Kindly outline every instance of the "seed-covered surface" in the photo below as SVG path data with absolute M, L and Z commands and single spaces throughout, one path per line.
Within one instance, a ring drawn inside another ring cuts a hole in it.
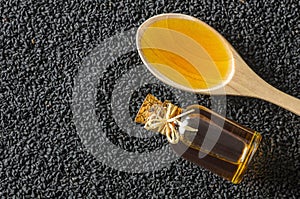
M 236 49 L 256 73 L 273 86 L 300 99 L 300 1 L 296 0 L 279 1 L 275 0 L 265 1 L 254 0 L 234 1 L 170 1 L 131 0 L 117 1 L 79 1 L 75 0 L 23 1 L 0 0 L 0 194 L 1 198 L 46 198 L 69 197 L 80 198 L 84 197 L 129 198 L 196 198 L 299 198 L 300 161 L 300 117 L 265 101 L 243 97 L 227 96 L 226 102 L 212 102 L 210 96 L 196 95 L 198 103 L 210 107 L 215 103 L 219 103 L 226 107 L 227 117 L 260 132 L 263 137 L 262 143 L 241 184 L 234 185 L 180 158 L 171 161 L 169 166 L 152 171 L 134 173 L 109 167 L 95 156 L 81 135 L 86 132 L 79 132 L 75 117 L 76 110 L 83 109 L 88 103 L 74 104 L 76 79 L 85 66 L 84 61 L 100 45 L 108 39 L 123 32 L 136 29 L 143 21 L 156 14 L 174 12 L 189 14 L 206 22 L 222 34 Z M 112 41 L 96 62 L 105 68 L 99 76 L 94 97 L 90 101 L 95 101 L 94 110 L 98 122 L 107 139 L 116 147 L 125 151 L 144 154 L 163 149 L 167 144 L 166 139 L 157 134 L 141 137 L 129 135 L 138 127 L 128 125 L 122 130 L 112 115 L 117 112 L 118 116 L 127 115 L 132 122 L 146 94 L 150 92 L 163 100 L 168 99 L 182 105 L 173 89 L 158 83 L 143 84 L 131 91 L 128 108 L 122 108 L 122 97 L 113 99 L 113 95 L 125 96 L 130 86 L 136 79 L 140 70 L 141 61 L 135 49 L 129 51 L 124 47 L 132 45 L 133 40 L 123 40 L 121 44 Z M 114 61 L 105 62 L 111 55 L 109 49 L 117 49 L 118 55 L 113 55 Z M 161 156 L 158 162 L 170 161 L 167 157 Z M 90 119 L 88 115 L 81 120 L 86 125 Z M 107 153 L 107 157 L 113 161 L 117 158 Z M 87 136 L 88 141 L 97 139 L 91 138 Z M 126 167 L 126 161 L 120 165 Z M 120 105 L 119 109 L 112 104 Z M 89 129 L 88 125 L 81 129 Z

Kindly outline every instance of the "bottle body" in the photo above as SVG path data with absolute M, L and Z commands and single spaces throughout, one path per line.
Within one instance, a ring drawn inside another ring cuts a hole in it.
M 172 147 L 177 154 L 190 161 L 209 170 L 218 175 L 234 183 L 238 183 L 240 182 L 249 162 L 257 149 L 261 139 L 261 135 L 254 131 L 246 128 L 221 116 L 202 106 L 197 105 L 193 105 L 188 107 L 185 111 L 193 110 L 193 112 L 181 118 L 181 126 L 177 127 L 180 134 L 180 141 L 176 144 L 172 144 Z M 194 129 L 198 131 L 189 131 L 182 127 L 188 126 Z

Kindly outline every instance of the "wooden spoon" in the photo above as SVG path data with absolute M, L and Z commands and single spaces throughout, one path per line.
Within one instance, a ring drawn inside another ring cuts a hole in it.
M 179 89 L 197 93 L 216 95 L 224 94 L 253 97 L 262 99 L 271 102 L 284 108 L 300 116 L 300 100 L 284 93 L 273 87 L 267 83 L 252 71 L 231 45 L 215 30 L 205 23 L 193 17 L 181 14 L 170 13 L 154 16 L 146 21 L 139 27 L 136 38 L 138 51 L 144 63 L 153 74 L 162 81 Z

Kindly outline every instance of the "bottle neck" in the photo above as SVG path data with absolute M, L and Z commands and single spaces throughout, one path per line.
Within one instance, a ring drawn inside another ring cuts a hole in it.
M 161 134 L 165 135 L 170 143 L 175 144 L 179 142 L 179 137 L 180 137 L 179 133 L 176 128 L 176 126 L 177 116 L 181 114 L 182 110 L 182 109 L 177 106 L 174 105 L 168 101 L 163 102 L 163 103 L 153 96 L 149 94 L 144 101 L 135 119 L 135 122 L 145 124 L 144 128 L 148 130 L 150 130 L 161 133 Z

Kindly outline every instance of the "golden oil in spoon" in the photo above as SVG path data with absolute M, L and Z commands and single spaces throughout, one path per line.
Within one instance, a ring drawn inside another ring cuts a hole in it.
M 159 78 L 164 80 L 168 79 L 178 86 L 186 87 L 193 90 L 202 89 L 211 89 L 219 86 L 223 86 L 230 78 L 233 74 L 233 60 L 231 52 L 217 32 L 204 23 L 187 16 L 182 18 L 174 17 L 168 17 L 159 19 L 149 20 L 144 24 L 140 28 L 141 33 L 137 39 L 141 57 L 148 66 L 150 70 L 156 70 L 153 74 L 160 74 Z

